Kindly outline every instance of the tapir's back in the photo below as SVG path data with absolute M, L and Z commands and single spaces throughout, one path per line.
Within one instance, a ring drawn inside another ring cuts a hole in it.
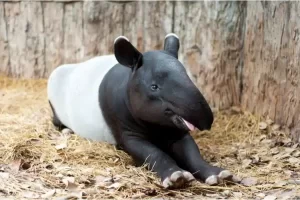
M 99 106 L 98 96 L 99 94 L 99 87 L 105 75 L 114 65 L 118 63 L 114 55 L 108 55 L 96 57 L 84 62 L 76 64 L 68 64 L 60 66 L 53 71 L 48 80 L 48 98 L 54 108 L 59 120 L 66 126 L 71 129 L 77 134 L 83 137 L 100 141 L 106 141 L 110 143 L 115 143 L 112 135 L 103 117 L 102 112 Z

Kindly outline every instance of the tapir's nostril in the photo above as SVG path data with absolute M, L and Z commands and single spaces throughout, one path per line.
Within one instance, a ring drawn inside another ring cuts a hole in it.
M 165 110 L 165 114 L 169 116 L 173 115 L 175 113 L 173 111 L 168 108 Z
M 209 123 L 204 123 L 206 124 L 202 124 L 201 128 L 200 126 L 200 131 L 206 130 L 210 130 L 212 125 Z
M 212 124 L 211 123 L 207 123 L 205 128 L 206 130 L 210 130 L 212 126 Z
M 210 116 L 206 119 L 205 128 L 206 130 L 210 130 L 212 126 L 213 122 L 213 116 L 212 115 Z

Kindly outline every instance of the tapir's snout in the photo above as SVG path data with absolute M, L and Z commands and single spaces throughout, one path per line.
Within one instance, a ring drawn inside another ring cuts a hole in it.
M 214 119 L 212 111 L 209 108 L 209 111 L 207 111 L 207 115 L 206 113 L 205 118 L 200 121 L 198 126 L 196 125 L 195 125 L 198 129 L 202 131 L 203 130 L 210 130 L 212 126 Z
M 193 125 L 198 128 L 200 130 L 210 130 L 212 126 L 214 119 L 213 113 L 208 104 L 202 95 L 200 94 L 201 97 L 199 99 L 201 100 L 199 104 L 201 104 L 195 108 L 197 109 L 192 109 L 190 110 L 191 114 L 191 122 L 195 124 Z
M 191 131 L 196 127 L 201 131 L 206 130 L 210 130 L 212 126 L 214 119 L 213 113 L 209 105 L 204 97 L 196 86 L 191 83 L 189 85 L 181 88 L 180 90 L 173 93 L 172 98 L 175 101 L 172 101 L 170 109 L 177 115 L 180 120 L 172 120 L 177 126 L 180 121 L 182 122 L 184 129 Z

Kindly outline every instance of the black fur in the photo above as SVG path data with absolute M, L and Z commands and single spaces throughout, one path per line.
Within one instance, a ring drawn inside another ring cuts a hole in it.
M 165 50 L 159 51 L 150 51 L 142 54 L 137 51 L 129 42 L 122 39 L 117 40 L 115 46 L 115 54 L 117 59 L 120 63 L 113 67 L 105 76 L 99 88 L 99 103 L 105 119 L 111 129 L 119 147 L 132 156 L 135 161 L 139 164 L 147 163 L 152 170 L 158 173 L 162 180 L 169 176 L 175 171 L 179 171 L 183 169 L 191 172 L 198 179 L 203 181 L 210 176 L 219 174 L 222 168 L 214 167 L 209 164 L 202 158 L 198 148 L 183 122 L 177 119 L 182 117 L 192 123 L 201 130 L 210 129 L 213 122 L 213 115 L 207 102 L 198 89 L 189 78 L 184 67 L 177 59 L 177 53 L 179 46 L 179 39 L 172 37 L 165 39 Z

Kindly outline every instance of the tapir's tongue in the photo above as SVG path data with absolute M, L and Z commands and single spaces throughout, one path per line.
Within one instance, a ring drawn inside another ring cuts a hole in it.
M 191 131 L 195 130 L 195 126 L 182 118 L 184 122 L 186 125 L 190 130 Z

